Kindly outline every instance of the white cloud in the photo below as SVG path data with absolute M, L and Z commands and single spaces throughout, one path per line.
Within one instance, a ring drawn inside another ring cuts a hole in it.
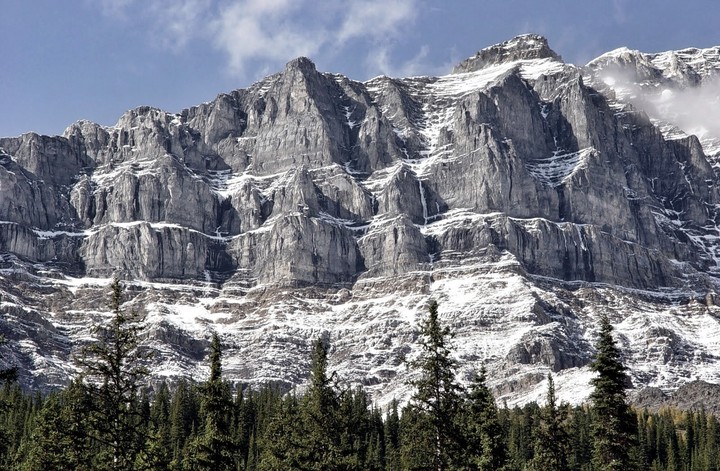
M 205 24 L 209 19 L 214 0 L 96 0 L 95 4 L 87 0 L 92 5 L 99 6 L 100 10 L 104 15 L 141 29 L 149 36 L 149 40 L 163 48 L 178 52 L 191 40 L 201 35 Z
M 375 48 L 368 53 L 364 61 L 365 70 L 368 76 L 386 75 L 392 77 L 408 77 L 422 75 L 433 75 L 438 76 L 450 73 L 453 67 L 458 61 L 455 51 L 450 51 L 450 53 L 442 63 L 439 63 L 430 56 L 431 50 L 427 45 L 423 45 L 414 56 L 404 61 L 392 56 L 392 51 L 390 47 L 380 46 Z
M 380 51 L 379 63 L 391 52 L 386 40 L 398 37 L 410 27 L 416 19 L 420 0 L 354 0 L 350 2 L 339 2 L 335 0 L 96 0 L 103 14 L 122 20 L 139 19 L 147 23 L 147 33 L 156 45 L 179 53 L 191 40 L 207 40 L 212 46 L 226 55 L 228 71 L 236 75 L 245 76 L 252 71 L 256 73 L 269 65 L 301 56 L 330 56 L 340 54 L 358 41 L 366 41 L 374 45 L 382 43 L 385 51 Z M 399 68 L 410 70 L 428 54 L 421 50 L 417 57 L 410 60 Z
M 212 0 L 157 0 L 147 3 L 147 16 L 157 27 L 152 33 L 161 46 L 174 51 L 179 51 L 197 34 L 202 31 L 205 23 L 209 17 Z
M 627 22 L 628 18 L 626 0 L 613 0 L 613 15 L 614 19 L 617 24 L 623 24 Z
M 301 24 L 292 21 L 292 17 L 298 14 L 298 10 L 303 7 L 303 2 L 284 0 L 249 0 L 234 3 L 221 10 L 211 25 L 214 45 L 227 54 L 230 71 L 243 75 L 247 61 L 253 60 L 268 61 L 286 60 L 303 55 L 312 55 L 317 52 L 324 42 L 323 34 L 318 30 L 303 29 Z
M 355 0 L 350 6 L 337 33 L 337 40 L 343 43 L 351 39 L 370 37 L 378 40 L 398 35 L 403 29 L 415 20 L 418 5 L 416 0 Z

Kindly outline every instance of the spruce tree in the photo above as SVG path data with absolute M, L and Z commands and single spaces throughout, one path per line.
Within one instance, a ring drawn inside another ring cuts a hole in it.
M 438 468 L 433 461 L 435 457 L 435 442 L 434 427 L 429 414 L 418 408 L 409 404 L 401 411 L 399 426 L 399 469 L 406 471 L 434 471 Z
M 169 469 L 173 458 L 171 437 L 170 432 L 170 404 L 169 391 L 166 383 L 162 383 L 150 408 L 148 416 L 149 419 L 147 436 L 144 448 L 138 456 L 136 460 L 135 467 L 136 471 L 145 471 L 164 470 Z
M 10 440 L 8 436 L 8 432 L 4 426 L 0 424 L 0 458 L 4 458 L 9 452 L 9 444 Z M 14 382 L 17 378 L 17 368 L 15 367 L 0 369 L 0 385 Z M 5 412 L 10 408 L 10 405 L 5 401 L 0 400 L 0 413 Z M 0 347 L 7 342 L 4 336 L 0 335 Z M 0 300 L 1 302 L 1 295 Z
M 418 359 L 410 363 L 410 367 L 419 371 L 419 377 L 409 383 L 416 389 L 409 404 L 416 412 L 414 419 L 406 422 L 414 438 L 415 443 L 409 443 L 407 434 L 403 445 L 406 449 L 403 455 L 408 458 L 407 446 L 412 446 L 417 454 L 428 454 L 427 459 L 418 456 L 418 461 L 427 463 L 415 469 L 429 469 L 440 471 L 449 469 L 454 458 L 458 456 L 459 435 L 457 427 L 457 416 L 460 409 L 462 391 L 455 378 L 456 372 L 456 362 L 451 356 L 450 344 L 451 334 L 449 328 L 441 326 L 438 317 L 438 303 L 431 300 L 428 316 L 420 325 L 420 344 L 422 351 Z
M 301 466 L 306 469 L 313 470 L 352 469 L 352 455 L 350 455 L 340 409 L 342 399 L 334 386 L 332 376 L 328 374 L 328 346 L 322 339 L 318 339 L 314 342 L 311 366 L 311 379 L 310 386 L 300 403 L 301 407 L 300 411 L 302 422 L 302 450 Z M 341 441 L 344 436 L 347 442 Z
M 384 423 L 384 429 L 385 469 L 388 471 L 400 471 L 400 452 L 399 447 L 400 419 L 398 409 L 398 401 L 394 399 L 389 406 Z
M 0 369 L 0 384 L 15 381 L 17 378 L 17 367 L 11 367 L 7 368 Z M 0 346 L 4 345 L 7 341 L 4 336 L 0 334 Z M 1 296 L 0 299 L 1 302 Z
M 540 422 L 535 431 L 534 442 L 534 454 L 529 467 L 532 471 L 569 471 L 568 454 L 569 436 L 566 423 L 568 415 L 568 408 L 562 405 L 558 407 L 555 392 L 554 382 L 551 374 L 547 374 L 548 388 L 546 404 L 540 411 Z
M 88 417 L 91 412 L 91 399 L 85 387 L 79 381 L 75 381 L 60 393 L 53 393 L 46 400 L 36 419 L 36 424 L 26 448 L 22 452 L 22 461 L 19 467 L 20 471 L 62 471 L 71 469 L 77 471 L 90 471 L 95 469 L 93 451 L 96 444 L 91 440 Z
M 257 468 L 261 471 L 269 471 L 284 470 L 291 471 L 313 469 L 305 465 L 306 455 L 303 449 L 304 445 L 300 427 L 301 418 L 299 408 L 298 399 L 293 393 L 282 399 L 272 411 L 268 421 L 261 431 L 262 435 L 260 442 L 260 458 Z
M 473 382 L 470 388 L 462 410 L 461 426 L 463 445 L 462 457 L 468 470 L 487 471 L 499 470 L 505 465 L 507 458 L 507 452 L 504 440 L 502 427 L 499 418 L 495 399 L 486 383 L 486 371 L 484 366 Z
M 189 460 L 190 469 L 201 471 L 227 471 L 235 469 L 235 445 L 231 431 L 231 422 L 233 403 L 229 385 L 222 380 L 221 347 L 218 335 L 214 333 L 210 348 L 210 375 L 207 381 L 201 386 L 201 415 L 204 420 L 201 432 L 191 444 Z
M 178 384 L 172 398 L 170 406 L 170 439 L 172 455 L 171 469 L 180 469 L 184 457 L 183 452 L 189 438 L 198 426 L 199 405 L 195 388 L 190 386 L 185 379 L 181 379 Z
M 627 381 L 626 368 L 622 362 L 621 354 L 612 335 L 613 329 L 607 317 L 601 317 L 599 337 L 595 347 L 597 352 L 590 366 L 597 375 L 591 381 L 593 388 L 590 398 L 592 404 L 593 420 L 592 428 L 593 446 L 593 465 L 597 471 L 626 471 L 633 468 L 631 457 L 632 448 L 636 445 L 637 434 L 635 417 L 627 402 L 625 392 Z
M 137 455 L 145 441 L 144 432 L 139 425 L 139 390 L 149 372 L 144 364 L 150 356 L 139 348 L 139 334 L 142 317 L 134 312 L 127 313 L 122 310 L 123 289 L 118 279 L 114 279 L 111 285 L 111 303 L 112 317 L 108 326 L 100 326 L 95 329 L 96 340 L 82 349 L 82 354 L 77 360 L 82 370 L 82 379 L 93 396 L 90 430 L 91 438 L 100 442 L 103 446 L 98 455 L 97 469 L 124 470 L 132 469 Z

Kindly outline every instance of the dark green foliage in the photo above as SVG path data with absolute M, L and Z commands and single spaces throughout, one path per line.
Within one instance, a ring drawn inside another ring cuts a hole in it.
M 390 405 L 383 427 L 384 451 L 385 470 L 389 471 L 396 471 L 400 470 L 400 419 L 397 400 L 393 400 Z
M 0 424 L 0 456 L 6 456 L 12 444 L 9 436 L 8 436 L 11 431 L 5 430 L 7 429 Z M 0 385 L 14 382 L 17 378 L 17 368 L 11 366 L 10 368 L 0 369 Z M 10 407 L 10 404 L 4 401 L 0 401 L 0 412 L 7 412 Z M 0 346 L 6 343 L 5 337 L 0 334 Z
M 427 470 L 429 471 L 437 469 L 435 462 L 436 458 L 436 437 L 433 433 L 434 426 L 429 415 L 424 413 L 419 409 L 414 407 L 406 406 L 402 411 L 400 419 L 400 469 L 405 470 Z
M 218 335 L 214 334 L 211 342 L 210 361 L 210 375 L 208 379 L 201 387 L 201 403 L 200 412 L 204 419 L 201 430 L 190 443 L 186 458 L 183 465 L 184 469 L 203 471 L 227 471 L 235 469 L 235 445 L 231 431 L 232 414 L 234 409 L 232 396 L 229 385 L 222 380 L 221 351 L 220 341 Z
M 284 400 L 275 410 L 261 442 L 263 453 L 259 469 L 316 470 L 366 470 L 383 469 L 384 457 L 383 422 L 380 414 L 372 408 L 365 392 L 361 389 L 353 390 L 339 388 L 327 370 L 328 348 L 324 341 L 318 339 L 313 345 L 310 387 L 301 399 L 291 396 Z
M 534 432 L 534 455 L 529 464 L 529 470 L 540 471 L 550 470 L 559 471 L 566 471 L 570 469 L 568 463 L 568 452 L 570 437 L 568 430 L 568 424 L 569 408 L 563 405 L 558 406 L 555 394 L 554 381 L 552 375 L 548 373 L 548 388 L 546 404 L 539 412 L 540 421 Z
M 85 388 L 79 381 L 75 381 L 63 392 L 50 395 L 37 415 L 31 439 L 24 443 L 20 454 L 25 458 L 20 468 L 24 471 L 64 470 L 71 469 L 79 471 L 95 469 L 94 453 L 97 449 L 97 444 L 90 439 L 89 422 L 88 418 L 92 409 L 91 405 L 92 399 Z
M 593 443 L 593 461 L 596 471 L 626 471 L 632 468 L 631 452 L 637 441 L 636 419 L 627 404 L 625 391 L 628 380 L 625 367 L 622 362 L 620 352 L 612 335 L 613 329 L 606 316 L 602 316 L 599 337 L 596 346 L 597 353 L 590 368 L 598 374 L 591 381 L 593 388 L 590 399 L 594 416 L 592 429 Z
M 17 367 L 10 367 L 8 368 L 0 369 L 0 384 L 5 383 L 14 382 L 17 378 Z M 0 334 L 0 346 L 7 342 L 4 336 Z
M 368 403 L 366 394 L 357 390 L 338 393 L 342 422 L 340 438 L 330 442 L 336 448 L 332 458 L 308 446 L 307 427 L 303 422 L 305 396 L 283 395 L 277 388 L 269 386 L 255 390 L 246 389 L 225 414 L 235 441 L 247 441 L 246 452 L 233 454 L 233 469 L 250 470 L 346 469 L 381 470 L 431 469 L 423 458 L 429 456 L 421 446 L 423 440 L 412 441 L 414 430 L 428 430 L 431 424 L 423 421 L 416 408 L 408 407 L 399 412 L 391 405 L 384 418 Z M 90 412 L 88 391 L 78 382 L 65 390 L 39 399 L 12 386 L 0 390 L 0 399 L 7 401 L 13 411 L 0 414 L 0 422 L 13 432 L 9 452 L 2 456 L 2 469 L 23 471 L 71 469 L 81 471 L 94 471 L 104 466 L 100 452 L 104 445 L 92 439 L 86 418 Z M 593 441 L 590 435 L 594 414 L 586 407 L 557 406 L 554 422 L 547 403 L 541 407 L 531 404 L 525 407 L 497 410 L 502 442 L 507 448 L 497 450 L 494 457 L 507 453 L 509 459 L 501 469 L 521 471 L 534 469 L 555 470 L 594 470 L 591 460 Z M 644 470 L 718 471 L 718 419 L 701 411 L 692 413 L 665 410 L 658 413 L 643 411 L 633 415 L 639 425 L 639 445 L 630 450 L 640 450 L 637 467 Z M 208 419 L 200 403 L 204 386 L 185 384 L 172 390 L 161 387 L 154 396 L 142 427 L 148 430 L 145 443 L 133 466 L 135 470 L 181 470 L 183 462 L 189 467 L 193 443 L 203 432 L 203 425 Z M 178 441 L 179 457 L 175 460 L 171 436 L 173 406 L 184 402 L 189 405 L 189 434 Z M 568 467 L 564 467 L 561 460 L 554 460 L 554 444 L 567 444 Z M 447 469 L 483 469 L 476 465 L 456 462 Z M 562 437 L 565 430 L 569 433 L 568 439 L 551 441 L 546 438 L 554 435 Z M 472 446 L 461 451 L 461 456 L 470 457 Z M 245 423 L 237 420 L 240 409 L 244 411 Z M 552 423 L 560 424 L 560 432 L 553 432 Z
M 500 470 L 505 464 L 507 459 L 507 452 L 495 399 L 486 384 L 486 371 L 483 367 L 472 384 L 462 407 L 461 421 L 462 451 L 463 464 L 466 469 L 482 471 Z
M 450 469 L 460 451 L 461 436 L 458 427 L 458 414 L 461 408 L 461 398 L 462 390 L 456 381 L 456 362 L 451 356 L 450 345 L 451 333 L 449 327 L 441 327 L 438 317 L 438 304 L 433 300 L 429 307 L 428 317 L 420 325 L 420 340 L 421 354 L 418 359 L 410 363 L 410 367 L 419 372 L 419 377 L 409 384 L 415 388 L 410 404 L 410 419 L 404 422 L 404 436 L 409 438 L 401 441 L 401 455 L 405 469 L 431 469 L 439 471 Z
M 183 380 L 171 387 L 160 385 L 155 392 L 134 389 L 122 411 L 137 435 L 133 463 L 107 460 L 113 454 L 103 430 L 97 430 L 97 413 L 105 402 L 98 393 L 105 381 L 97 381 L 94 387 L 77 380 L 65 389 L 45 397 L 24 392 L 16 385 L 6 385 L 0 389 L 0 402 L 8 405 L 0 411 L 0 426 L 6 430 L 6 449 L 0 453 L 0 469 L 17 471 L 64 470 L 90 471 L 107 469 L 162 470 L 228 469 L 249 471 L 268 470 L 351 470 L 386 471 L 443 469 L 457 471 L 488 469 L 507 471 L 596 471 L 600 469 L 618 469 L 612 464 L 597 460 L 598 441 L 605 447 L 604 425 L 597 408 L 607 397 L 598 397 L 596 387 L 593 406 L 571 407 L 557 404 L 552 376 L 549 380 L 546 404 L 497 409 L 483 370 L 465 393 L 449 379 L 450 387 L 439 391 L 455 390 L 453 414 L 452 428 L 440 429 L 433 415 L 437 394 L 424 403 L 416 399 L 399 411 L 399 403 L 393 401 L 383 416 L 362 388 L 341 387 L 338 379 L 328 372 L 328 345 L 321 341 L 313 343 L 311 383 L 303 395 L 285 394 L 276 386 L 232 389 L 222 378 L 220 341 L 215 335 L 210 350 L 210 374 L 206 382 L 197 385 Z M 626 413 L 636 431 L 628 435 L 627 468 L 660 471 L 719 471 L 720 430 L 717 419 L 703 411 L 683 412 L 672 410 L 635 412 L 628 408 Z M 446 343 L 450 331 L 440 328 L 436 318 L 422 327 L 435 334 L 435 350 L 446 370 L 427 367 L 419 372 L 439 371 L 437 377 L 451 378 L 452 363 Z M 619 361 L 619 351 L 601 344 L 608 340 L 601 335 L 597 367 Z M 437 430 L 445 430 L 443 460 L 437 460 Z M 597 371 L 611 371 L 610 377 L 619 379 L 622 366 Z
M 111 285 L 111 303 L 112 317 L 108 325 L 98 326 L 94 333 L 96 340 L 85 347 L 77 361 L 81 368 L 83 381 L 92 398 L 88 430 L 90 438 L 100 443 L 95 469 L 131 470 L 146 438 L 140 408 L 139 391 L 148 373 L 145 363 L 149 356 L 139 348 L 139 323 L 143 319 L 134 312 L 127 313 L 122 310 L 123 288 L 116 278 Z
M 199 426 L 199 402 L 197 389 L 189 385 L 187 381 L 181 380 L 178 385 L 170 403 L 170 442 L 172 457 L 172 469 L 179 469 L 183 459 L 183 454 L 186 444 L 193 433 Z

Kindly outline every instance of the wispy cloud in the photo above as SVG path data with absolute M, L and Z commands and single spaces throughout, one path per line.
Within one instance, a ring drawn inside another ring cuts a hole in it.
M 324 32 L 315 28 L 311 30 L 291 20 L 304 7 L 303 2 L 288 0 L 248 0 L 233 3 L 221 9 L 211 25 L 213 32 L 212 44 L 226 53 L 230 70 L 240 75 L 244 74 L 248 62 L 253 60 L 268 61 L 284 60 L 301 55 L 313 55 L 323 46 L 327 39 Z
M 635 108 L 643 110 L 651 117 L 674 124 L 688 134 L 694 134 L 701 139 L 706 138 L 720 139 L 720 79 L 706 79 L 696 86 L 684 86 L 672 85 L 665 87 L 641 87 L 638 83 L 637 71 L 632 66 L 619 66 L 600 75 L 603 80 L 617 91 L 621 90 Z
M 124 17 L 128 8 L 135 0 L 94 0 L 86 0 L 86 4 L 98 7 L 104 15 L 118 17 Z
M 415 20 L 417 12 L 417 0 L 358 0 L 351 3 L 345 14 L 339 30 L 335 33 L 338 41 L 343 42 L 358 38 L 373 38 L 377 40 L 385 40 L 389 37 L 393 37 L 399 34 L 410 24 Z
M 627 6 L 627 0 L 613 0 L 612 5 L 613 3 L 613 15 L 614 19 L 617 24 L 622 24 L 626 23 L 628 19 Z
M 448 57 L 446 61 L 439 65 L 430 58 L 430 48 L 425 44 L 414 56 L 404 61 L 392 56 L 392 52 L 391 48 L 383 46 L 379 46 L 367 54 L 364 63 L 366 73 L 370 76 L 382 74 L 393 77 L 409 77 L 423 74 L 438 75 L 448 74 L 452 68 L 453 64 L 457 62 L 456 57 Z
M 209 20 L 213 0 L 157 0 L 149 3 L 149 13 L 151 21 L 155 22 L 161 35 L 159 39 L 162 46 L 177 51 L 182 49 L 194 36 L 193 32 L 198 32 L 203 30 L 205 22 Z
M 179 52 L 192 40 L 206 41 L 227 56 L 227 70 L 237 76 L 253 75 L 273 64 L 301 55 L 314 56 L 330 56 L 339 54 L 359 41 L 364 41 L 371 45 L 383 44 L 377 64 L 382 64 L 382 58 L 391 52 L 392 44 L 388 42 L 401 36 L 416 20 L 420 0 L 355 0 L 351 2 L 339 2 L 331 0 L 96 0 L 103 14 L 119 19 L 138 18 L 147 23 L 148 33 L 155 43 L 166 49 Z M 402 68 L 409 70 L 428 54 L 421 50 L 418 56 L 409 60 Z

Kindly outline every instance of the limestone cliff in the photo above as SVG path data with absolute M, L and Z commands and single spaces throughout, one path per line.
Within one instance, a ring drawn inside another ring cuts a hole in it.
M 257 316 L 277 315 L 283 309 L 354 319 L 359 327 L 336 331 L 338 360 L 352 379 L 380 385 L 384 395 L 394 390 L 398 359 L 411 352 L 413 320 L 429 296 L 451 299 L 453 283 L 474 279 L 482 299 L 493 298 L 485 283 L 512 284 L 523 305 L 509 302 L 491 312 L 469 301 L 448 305 L 446 315 L 466 338 L 481 336 L 484 328 L 505 332 L 510 341 L 498 351 L 462 352 L 468 369 L 485 358 L 498 374 L 497 391 L 527 390 L 544 376 L 532 368 L 580 371 L 588 362 L 595 315 L 613 298 L 602 290 L 611 287 L 629 304 L 666 306 L 668 291 L 687 304 L 718 288 L 718 180 L 709 139 L 674 135 L 602 79 L 612 71 L 629 68 L 639 88 L 655 82 L 678 87 L 699 86 L 719 69 L 710 52 L 702 69 L 692 69 L 701 51 L 652 56 L 623 51 L 601 57 L 584 68 L 564 63 L 541 36 L 527 35 L 482 50 L 443 77 L 377 78 L 364 83 L 318 71 L 309 58 L 294 59 L 279 73 L 176 114 L 148 107 L 128 111 L 110 128 L 83 121 L 73 124 L 59 137 L 28 135 L 0 139 L 0 242 L 4 317 L 0 324 L 12 341 L 27 337 L 32 347 L 11 357 L 28 366 L 25 380 L 52 383 L 63 379 L 64 363 L 97 307 L 80 297 L 99 298 L 97 283 L 78 289 L 82 279 L 106 279 L 115 274 L 151 292 L 132 297 L 149 314 L 148 337 L 173 365 L 192 360 L 185 348 L 198 333 L 174 322 L 173 292 L 184 292 L 183 304 L 203 305 L 206 329 L 233 326 L 247 330 L 265 326 Z M 228 369 L 238 381 L 266 378 L 299 382 L 298 369 L 273 366 L 273 359 L 251 356 Z M 276 319 L 277 332 L 262 340 L 282 349 L 282 359 L 292 358 L 318 331 Z M 245 354 L 256 338 L 231 329 L 227 339 Z M 402 309 L 392 302 L 396 320 L 377 312 L 386 296 L 409 300 Z M 499 312 L 524 319 L 513 328 Z M 33 312 L 39 327 L 29 328 L 26 312 Z M 649 373 L 635 379 L 650 385 L 657 376 Z M 369 348 L 356 334 L 378 341 Z M 40 368 L 38 357 L 56 365 Z M 616 323 L 627 322 L 618 309 Z

